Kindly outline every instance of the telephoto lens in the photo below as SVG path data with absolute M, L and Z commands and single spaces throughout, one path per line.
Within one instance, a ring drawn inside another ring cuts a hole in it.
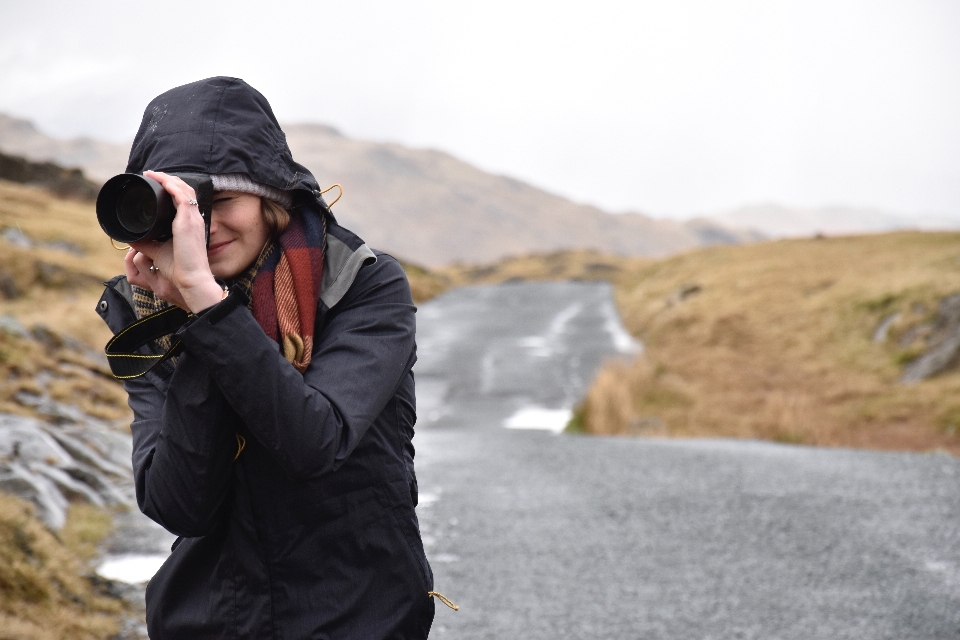
M 164 241 L 172 236 L 172 221 L 177 212 L 172 199 L 159 182 L 143 175 L 124 173 L 113 177 L 104 184 L 97 197 L 96 210 L 100 226 L 108 236 L 117 241 L 126 243 L 151 240 Z M 205 222 L 208 241 L 213 189 L 209 174 L 172 173 L 194 188 L 201 213 Z

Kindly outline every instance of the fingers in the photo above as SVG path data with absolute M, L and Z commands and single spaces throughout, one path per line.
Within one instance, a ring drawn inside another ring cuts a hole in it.
M 197 203 L 195 190 L 178 177 L 161 172 L 145 171 L 144 175 L 158 181 L 171 196 L 177 211 L 172 224 L 174 236 L 189 237 L 196 239 L 202 236 L 204 247 L 206 243 L 206 235 L 205 224 Z
M 143 241 L 139 242 L 133 242 L 129 243 L 135 255 L 138 252 L 146 255 L 152 260 L 154 259 L 156 250 L 159 244 L 155 241 Z
M 179 291 L 166 274 L 156 266 L 153 260 L 148 256 L 131 248 L 125 256 L 124 261 L 127 278 L 129 283 L 152 291 L 158 298 L 171 303 L 184 309 L 189 310 Z
M 130 284 L 146 288 L 148 288 L 148 284 L 145 278 L 142 277 L 139 269 L 134 262 L 136 256 L 140 255 L 135 249 L 131 247 L 124 257 L 124 266 L 127 279 Z
M 170 195 L 179 212 L 181 206 L 197 206 L 195 205 L 189 205 L 190 200 L 196 200 L 196 194 L 193 188 L 184 182 L 181 178 L 161 172 L 145 171 L 143 175 L 151 178 L 159 182 Z
M 133 266 L 134 274 L 134 278 L 131 279 L 128 272 L 128 279 L 131 283 L 151 290 L 157 293 L 157 287 L 159 279 L 154 263 L 153 259 L 143 253 L 135 252 L 130 260 Z M 155 270 L 150 270 L 152 266 Z

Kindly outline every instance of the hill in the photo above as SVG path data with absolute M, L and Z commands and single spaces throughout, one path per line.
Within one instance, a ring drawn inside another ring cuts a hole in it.
M 290 146 L 298 161 L 317 171 L 318 180 L 325 183 L 344 183 L 346 194 L 336 208 L 343 221 L 374 246 L 390 248 L 402 257 L 426 265 L 493 262 L 506 256 L 578 248 L 590 248 L 621 255 L 666 255 L 705 244 L 734 243 L 755 239 L 756 235 L 737 232 L 707 222 L 685 223 L 654 219 L 635 213 L 613 215 L 587 205 L 581 205 L 514 179 L 481 171 L 443 152 L 349 139 L 330 128 L 317 125 L 287 125 L 285 129 Z
M 42 133 L 29 121 L 0 114 L 0 151 L 37 162 L 53 162 L 63 167 L 74 168 L 81 168 L 88 177 L 101 184 L 124 168 L 129 151 L 129 146 L 114 144 L 89 138 L 78 138 L 70 140 L 61 140 Z
M 686 223 L 658 220 L 636 213 L 613 215 L 594 207 L 575 203 L 514 179 L 485 172 L 440 151 L 350 139 L 329 127 L 311 124 L 284 125 L 289 144 L 297 161 L 311 169 L 322 184 L 341 183 L 346 193 L 335 209 L 339 218 L 372 246 L 394 253 L 400 258 L 431 266 L 454 263 L 492 262 L 505 256 L 574 248 L 591 248 L 622 255 L 666 255 L 699 246 L 756 240 L 759 234 L 733 230 L 704 219 Z M 41 133 L 28 121 L 0 115 L 0 151 L 38 161 L 53 161 L 65 166 L 82 168 L 89 177 L 102 181 L 124 169 L 128 148 L 88 139 L 59 140 Z
M 786 240 L 739 247 L 714 247 L 658 261 L 639 261 L 611 271 L 625 326 L 646 345 L 646 354 L 632 362 L 611 362 L 598 375 L 579 413 L 580 426 L 596 433 L 761 438 L 802 444 L 914 450 L 944 449 L 960 455 L 960 374 L 956 369 L 960 296 L 960 233 L 900 232 L 840 238 Z

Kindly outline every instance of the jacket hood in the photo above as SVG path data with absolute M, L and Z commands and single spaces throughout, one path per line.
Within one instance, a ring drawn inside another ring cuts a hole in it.
M 141 173 L 146 170 L 216 174 L 246 174 L 255 182 L 286 191 L 295 190 L 309 192 L 315 201 L 322 203 L 315 178 L 306 168 L 294 161 L 285 137 L 266 98 L 243 80 L 229 77 L 215 77 L 174 88 L 156 97 L 147 107 L 131 150 L 126 171 L 130 173 Z

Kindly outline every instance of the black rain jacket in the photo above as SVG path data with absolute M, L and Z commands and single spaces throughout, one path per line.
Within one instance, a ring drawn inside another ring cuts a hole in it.
M 328 215 L 328 239 L 311 364 L 302 375 L 283 357 L 276 342 L 266 336 L 246 306 L 246 298 L 238 289 L 204 314 L 192 318 L 179 332 L 184 349 L 175 366 L 167 363 L 126 384 L 135 418 L 131 426 L 137 499 L 142 512 L 179 537 L 171 555 L 146 588 L 147 625 L 151 639 L 238 638 L 426 638 L 433 620 L 432 573 L 424 554 L 415 513 L 417 494 L 411 441 L 416 417 L 412 367 L 416 359 L 414 306 L 404 272 L 393 257 L 371 251 L 359 238 L 337 224 L 320 198 L 312 175 L 294 162 L 266 99 L 241 80 L 214 78 L 171 90 L 151 102 L 133 146 L 127 172 L 146 170 L 246 173 L 255 181 L 300 192 L 297 215 Z M 135 320 L 130 284 L 120 275 L 108 283 L 97 309 L 114 333 Z

